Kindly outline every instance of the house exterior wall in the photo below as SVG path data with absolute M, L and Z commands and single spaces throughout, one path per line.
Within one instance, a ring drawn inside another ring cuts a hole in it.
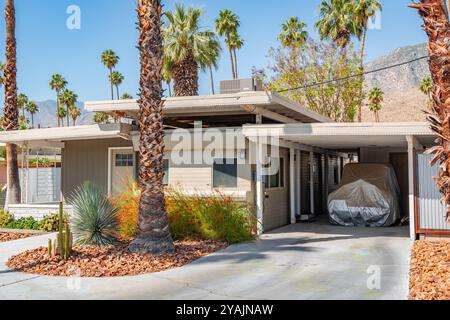
M 65 147 L 62 153 L 62 192 L 65 200 L 68 198 L 75 188 L 87 181 L 92 182 L 97 185 L 106 193 L 108 192 L 108 156 L 110 147 L 132 147 L 131 141 L 119 138 L 113 139 L 105 139 L 89 140 L 69 141 L 65 142 Z

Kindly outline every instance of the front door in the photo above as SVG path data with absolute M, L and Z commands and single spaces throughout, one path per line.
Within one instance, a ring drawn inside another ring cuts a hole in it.
M 116 195 L 122 192 L 125 188 L 128 182 L 133 181 L 134 177 L 135 167 L 135 157 L 134 153 L 132 149 L 111 149 L 111 162 L 110 166 L 111 178 L 110 192 L 112 195 Z

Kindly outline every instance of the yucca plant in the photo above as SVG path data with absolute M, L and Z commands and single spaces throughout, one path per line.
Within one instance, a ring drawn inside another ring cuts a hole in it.
M 71 227 L 76 245 L 84 245 L 105 246 L 113 244 L 117 242 L 118 226 L 117 210 L 103 193 L 102 190 L 90 182 L 86 182 L 76 189 L 73 194 L 70 202 L 73 207 L 73 212 L 71 216 Z

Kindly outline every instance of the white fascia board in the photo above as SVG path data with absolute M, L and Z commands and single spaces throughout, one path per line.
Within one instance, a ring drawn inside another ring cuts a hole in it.
M 36 141 L 57 141 L 78 140 L 82 140 L 98 138 L 107 138 L 122 137 L 130 134 L 131 128 L 128 124 L 106 124 L 104 125 L 91 125 L 70 127 L 21 130 L 16 131 L 0 132 L 0 142 L 7 143 L 19 143 L 19 144 Z
M 305 124 L 266 125 L 247 125 L 243 127 L 243 134 L 246 136 L 277 136 L 281 137 L 298 136 L 386 136 L 406 136 L 410 135 L 425 136 L 434 135 L 426 122 L 401 122 L 399 123 L 327 123 Z

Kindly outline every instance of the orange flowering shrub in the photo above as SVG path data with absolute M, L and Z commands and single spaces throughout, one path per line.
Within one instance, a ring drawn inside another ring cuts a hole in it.
M 232 243 L 236 243 L 254 240 L 256 237 L 256 230 L 257 222 L 256 218 L 248 204 L 235 201 L 232 197 L 221 194 L 217 194 L 217 196 L 209 196 L 200 194 L 188 195 L 179 190 L 168 190 L 166 197 L 167 211 L 173 240 L 194 239 L 199 238 L 203 239 L 222 240 Z M 135 236 L 138 216 L 138 208 L 140 193 L 136 183 L 128 183 L 128 187 L 118 196 L 112 198 L 112 203 L 119 208 L 119 216 L 120 224 L 119 233 L 122 239 L 129 239 Z

